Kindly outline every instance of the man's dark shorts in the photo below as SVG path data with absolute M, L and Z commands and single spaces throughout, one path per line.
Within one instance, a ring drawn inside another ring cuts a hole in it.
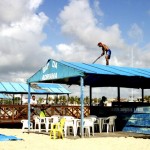
M 111 49 L 107 50 L 106 54 L 108 57 L 109 60 L 111 56 L 111 50 L 109 50 Z

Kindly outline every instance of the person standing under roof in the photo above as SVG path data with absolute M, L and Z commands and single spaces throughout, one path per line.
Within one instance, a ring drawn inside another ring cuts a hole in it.
M 35 105 L 37 105 L 37 100 L 35 99 L 35 95 L 32 95 L 32 99 L 30 100 L 30 104 Z
M 111 51 L 108 46 L 104 44 L 101 42 L 99 42 L 98 45 L 100 47 L 102 47 L 102 53 L 100 57 L 99 58 L 103 56 L 105 54 L 106 54 L 105 57 L 106 61 L 106 65 L 109 65 L 109 60 L 111 56 Z
M 32 105 L 31 108 L 31 112 L 34 112 L 36 108 L 34 106 L 38 105 L 37 104 L 37 101 L 34 94 L 33 96 L 32 94 L 32 99 L 30 99 L 30 104 Z

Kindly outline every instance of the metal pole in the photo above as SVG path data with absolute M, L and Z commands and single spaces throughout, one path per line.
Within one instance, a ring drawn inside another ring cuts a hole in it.
M 14 104 L 14 100 L 15 98 L 13 93 L 13 95 L 13 106 Z
M 118 102 L 120 102 L 120 87 L 116 88 L 118 89 Z
M 132 52 L 131 57 L 132 55 L 132 69 L 133 67 L 133 63 L 134 59 L 133 54 L 134 49 L 132 47 L 132 51 L 130 52 Z M 131 96 L 132 94 L 132 103 L 134 99 L 134 89 L 132 88 L 131 92 L 132 92 Z
M 144 89 L 142 87 L 142 104 L 144 101 Z
M 120 106 L 120 87 L 117 87 L 118 94 L 118 98 L 119 108 Z
M 48 104 L 48 95 L 47 93 L 46 100 L 46 104 Z
M 67 106 L 69 103 L 69 94 L 67 94 Z
M 80 80 L 81 92 L 80 100 L 81 104 L 81 128 L 80 126 L 81 132 L 81 138 L 85 137 L 84 136 L 83 128 L 84 114 L 84 81 L 83 77 L 80 77 Z
M 28 132 L 30 132 L 30 113 L 31 115 L 30 108 L 30 100 L 31 96 L 30 91 L 30 83 L 28 83 Z
M 21 103 L 20 103 L 22 106 L 23 94 L 21 94 L 21 95 Z
M 92 87 L 90 85 L 90 114 L 91 116 L 91 112 L 92 100 Z

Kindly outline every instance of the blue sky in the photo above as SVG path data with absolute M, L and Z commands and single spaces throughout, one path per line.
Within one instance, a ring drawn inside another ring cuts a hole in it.
M 148 37 L 150 32 L 149 29 L 150 24 L 148 19 L 150 18 L 149 6 L 150 2 L 146 0 L 143 1 L 139 0 L 128 0 L 124 1 L 116 0 L 113 1 L 109 0 L 101 1 L 103 0 L 96 0 L 98 1 L 93 0 L 89 0 L 90 6 L 95 16 L 98 21 L 103 22 L 103 26 L 110 26 L 113 24 L 119 24 L 119 25 L 122 35 L 126 41 L 127 42 L 132 44 L 133 42 L 137 42 L 138 37 L 137 39 L 133 39 L 128 37 L 128 33 L 129 29 L 134 25 L 132 24 L 137 24 L 139 28 L 143 31 L 144 36 L 143 36 L 141 41 L 138 41 L 140 45 L 141 44 L 146 44 L 147 41 L 148 43 Z M 54 46 L 59 43 L 54 39 L 56 38 L 61 40 L 62 41 L 67 40 L 61 33 L 60 29 L 60 25 L 57 20 L 60 12 L 63 10 L 64 6 L 68 5 L 69 0 L 64 0 L 58 1 L 60 0 L 51 1 L 45 0 L 41 5 L 38 10 L 39 11 L 44 11 L 47 16 L 51 19 L 44 29 L 46 33 L 53 33 L 54 38 L 48 35 L 48 39 L 43 42 L 50 41 Z M 98 7 L 100 8 L 103 13 L 103 16 L 99 16 L 94 10 L 94 4 L 95 2 L 99 3 Z
M 58 60 L 92 63 L 101 53 L 101 49 L 96 44 L 101 41 L 106 44 L 112 51 L 112 55 L 110 61 L 110 65 L 140 67 L 149 68 L 150 60 L 150 42 L 149 38 L 150 32 L 149 28 L 150 24 L 150 1 L 146 0 L 20 0 L 4 0 L 0 2 L 0 52 L 1 56 L 0 63 L 0 73 L 1 71 L 0 80 L 3 81 L 9 81 L 26 82 L 27 79 L 43 66 L 44 66 L 48 59 L 52 58 Z M 103 57 L 96 62 L 105 65 L 105 57 Z M 139 91 L 135 92 L 139 94 Z

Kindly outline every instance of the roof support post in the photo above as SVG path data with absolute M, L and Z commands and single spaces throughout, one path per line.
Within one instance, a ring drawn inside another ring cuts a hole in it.
M 81 132 L 81 137 L 82 139 L 84 135 L 83 128 L 84 114 L 84 80 L 82 76 L 80 78 L 80 91 L 81 89 L 80 94 L 82 95 L 80 95 L 81 109 L 81 128 L 80 126 L 81 130 L 80 129 Z
M 120 104 L 120 87 L 117 87 L 118 95 L 118 101 Z
M 31 96 L 30 89 L 30 83 L 28 83 L 28 132 L 30 132 L 30 118 L 31 120 L 30 116 L 31 114 L 30 107 L 30 100 Z
M 67 94 L 67 103 L 66 103 L 68 106 L 69 102 L 69 94 Z
M 23 98 L 23 94 L 21 94 L 21 100 L 20 104 L 22 105 Z
M 13 95 L 13 106 L 14 104 L 14 99 L 15 101 L 14 93 Z
M 142 104 L 144 101 L 144 89 L 142 87 L 141 91 L 142 89 Z
M 90 113 L 91 115 L 91 111 L 92 101 L 92 87 L 90 85 L 90 96 L 89 94 L 90 102 Z
M 46 94 L 46 104 L 48 104 L 48 94 Z

